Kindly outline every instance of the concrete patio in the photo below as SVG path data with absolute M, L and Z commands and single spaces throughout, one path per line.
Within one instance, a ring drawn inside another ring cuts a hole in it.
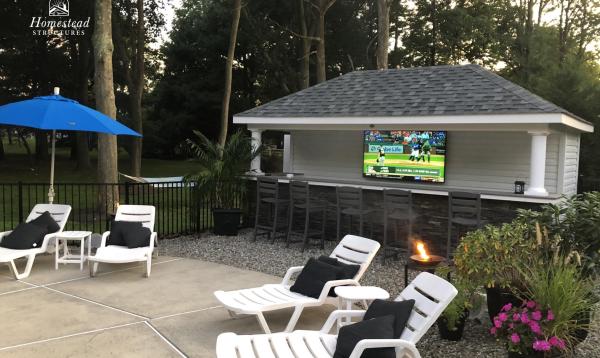
M 87 270 L 80 271 L 78 265 L 62 265 L 55 271 L 53 255 L 38 256 L 30 278 L 17 282 L 9 276 L 8 268 L 0 267 L 0 357 L 103 357 L 109 356 L 146 357 L 213 357 L 216 338 L 220 332 L 257 333 L 261 330 L 253 316 L 232 320 L 225 309 L 219 306 L 212 292 L 218 289 L 232 289 L 280 281 L 278 277 L 204 261 L 171 257 L 160 257 L 153 262 L 152 276 L 148 279 L 143 277 L 144 270 L 141 265 L 100 265 L 97 277 L 90 279 Z M 297 327 L 301 329 L 319 329 L 333 307 L 306 310 Z M 291 314 L 291 310 L 265 316 L 274 330 L 282 330 Z

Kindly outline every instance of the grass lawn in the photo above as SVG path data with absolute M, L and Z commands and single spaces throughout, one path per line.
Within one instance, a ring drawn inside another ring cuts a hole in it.
M 404 175 L 411 176 L 420 176 L 424 178 L 431 178 L 436 181 L 444 178 L 445 172 L 445 157 L 442 155 L 431 155 L 428 162 L 422 161 L 409 161 L 410 154 L 401 154 L 389 153 L 385 155 L 384 166 L 394 169 L 396 169 L 398 174 L 387 174 L 391 177 Z M 378 157 L 378 153 L 364 153 L 364 158 L 363 173 L 369 173 L 369 168 L 378 167 L 379 165 L 377 161 Z M 426 175 L 424 171 L 429 172 L 431 175 Z
M 6 154 L 4 160 L 0 160 L 0 183 L 8 183 L 21 181 L 26 182 L 45 183 L 49 181 L 50 161 L 31 164 L 24 147 L 14 141 L 10 146 L 5 138 L 4 147 Z M 56 183 L 80 183 L 87 182 L 92 183 L 96 182 L 96 173 L 97 153 L 96 149 L 90 152 L 92 166 L 90 170 L 82 171 L 76 169 L 76 162 L 69 159 L 69 147 L 58 147 L 56 152 L 55 179 Z M 161 177 L 182 176 L 194 170 L 194 165 L 191 161 L 177 160 L 142 159 L 142 177 Z M 119 153 L 119 171 L 127 174 L 129 170 L 129 156 L 122 148 Z M 30 146 L 33 150 L 35 144 L 32 139 Z

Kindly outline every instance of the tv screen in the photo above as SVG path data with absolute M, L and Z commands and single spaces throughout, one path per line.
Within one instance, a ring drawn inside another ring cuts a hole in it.
M 364 152 L 363 175 L 367 177 L 380 178 L 387 178 L 410 181 L 430 182 L 443 183 L 445 179 L 445 164 L 447 131 L 388 130 L 366 130 L 364 134 Z

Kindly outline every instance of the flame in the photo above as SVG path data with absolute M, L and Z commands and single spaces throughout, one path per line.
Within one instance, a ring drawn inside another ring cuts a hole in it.
M 423 242 L 419 242 L 416 244 L 416 248 L 419 254 L 420 258 L 424 261 L 428 261 L 430 258 L 430 256 L 428 255 Z

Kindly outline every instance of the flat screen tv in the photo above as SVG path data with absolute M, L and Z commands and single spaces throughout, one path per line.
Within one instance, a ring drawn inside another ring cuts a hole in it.
M 445 167 L 447 131 L 388 130 L 365 130 L 364 135 L 364 146 L 363 173 L 365 177 L 394 179 L 398 180 L 441 183 L 445 183 Z

